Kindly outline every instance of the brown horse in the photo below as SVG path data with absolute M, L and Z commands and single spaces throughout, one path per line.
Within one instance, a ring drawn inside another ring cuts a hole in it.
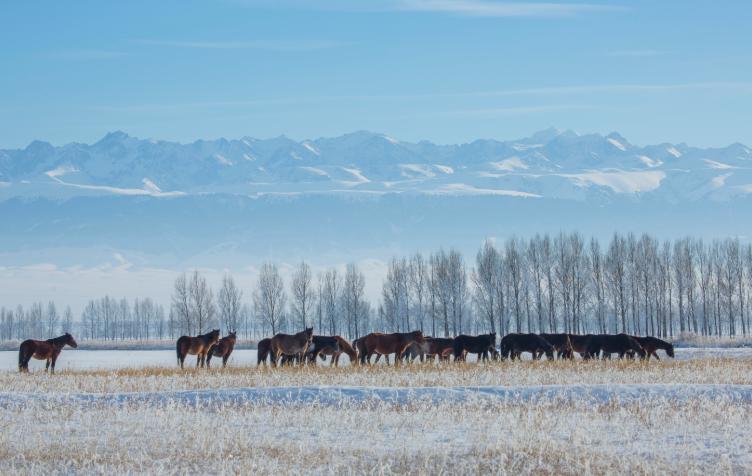
M 443 338 L 425 337 L 423 344 L 414 343 L 410 345 L 403 355 L 406 360 L 413 361 L 419 357 L 422 363 L 426 360 L 433 361 L 438 357 L 439 361 L 449 361 L 449 357 L 453 353 L 454 345 L 454 338 Z
M 365 351 L 360 357 L 362 365 L 369 361 L 370 363 L 370 356 L 374 354 L 387 356 L 390 354 L 396 354 L 395 359 L 395 365 L 398 365 L 400 358 L 407 348 L 414 342 L 422 344 L 425 340 L 421 331 L 413 331 L 409 333 L 395 333 L 389 334 L 373 333 L 366 335 L 363 339 L 363 343 Z
M 232 331 L 226 336 L 219 340 L 217 344 L 211 347 L 207 354 L 206 364 L 209 368 L 212 356 L 222 357 L 223 367 L 226 367 L 226 364 L 234 348 L 236 341 L 236 332 Z
M 185 359 L 188 354 L 197 355 L 197 360 L 196 367 L 204 367 L 207 355 L 210 349 L 218 342 L 220 333 L 219 329 L 215 329 L 208 333 L 194 337 L 186 336 L 181 336 L 177 341 L 176 346 L 177 358 L 179 366 L 183 368 Z
M 346 354 L 350 359 L 350 364 L 356 364 L 358 361 L 358 354 L 355 350 L 345 338 L 340 336 L 334 336 L 334 338 L 337 342 L 337 346 L 327 346 L 318 350 L 318 355 L 323 359 L 325 355 L 332 355 L 332 360 L 329 366 L 339 367 L 339 359 L 342 354 Z
M 258 342 L 257 347 L 257 366 L 259 366 L 263 363 L 265 366 L 271 353 L 271 338 L 264 338 Z
M 69 333 L 66 333 L 59 337 L 43 341 L 30 339 L 22 342 L 19 348 L 18 364 L 20 372 L 29 372 L 28 363 L 32 357 L 39 360 L 46 360 L 45 371 L 49 371 L 51 366 L 51 371 L 54 375 L 56 361 L 64 346 L 68 345 L 73 348 L 77 348 L 77 343 Z
M 275 367 L 282 356 L 293 357 L 302 357 L 306 352 L 313 338 L 313 328 L 308 328 L 293 335 L 287 334 L 279 333 L 272 337 L 270 345 L 272 356 L 272 362 Z

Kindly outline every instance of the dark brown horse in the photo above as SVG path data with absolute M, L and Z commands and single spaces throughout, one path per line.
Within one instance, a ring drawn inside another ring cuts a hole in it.
M 545 354 L 549 360 L 553 360 L 554 356 L 554 347 L 546 340 L 542 337 L 536 334 L 513 333 L 505 335 L 501 340 L 500 349 L 501 358 L 505 358 L 509 357 L 511 360 L 520 359 L 522 352 L 530 352 L 534 360 L 538 360 Z
M 554 350 L 556 353 L 557 358 L 562 359 L 562 358 L 571 359 L 574 357 L 571 339 L 569 334 L 565 334 L 563 333 L 559 334 L 541 333 L 540 336 L 553 346 Z
M 650 336 L 642 337 L 632 336 L 642 347 L 645 352 L 645 357 L 648 361 L 651 355 L 660 360 L 659 356 L 657 354 L 657 350 L 664 350 L 669 357 L 674 358 L 674 348 L 672 344 L 661 339 Z
M 271 354 L 271 338 L 265 338 L 260 340 L 257 344 L 257 366 L 259 366 L 263 363 L 265 366 Z
M 55 338 L 42 341 L 29 339 L 22 342 L 19 348 L 18 364 L 20 372 L 29 372 L 28 366 L 29 362 L 32 357 L 39 360 L 46 360 L 45 370 L 54 373 L 56 361 L 64 346 L 68 345 L 73 348 L 77 348 L 77 343 L 68 332 L 63 335 Z
M 197 360 L 196 367 L 204 367 L 207 355 L 210 349 L 218 342 L 220 333 L 219 329 L 215 329 L 208 333 L 194 337 L 188 336 L 181 336 L 177 341 L 176 346 L 177 358 L 179 366 L 183 368 L 185 359 L 188 354 L 197 355 Z
M 218 341 L 218 343 L 211 347 L 207 354 L 206 364 L 209 368 L 212 356 L 222 357 L 223 367 L 226 367 L 227 362 L 234 348 L 236 341 L 236 332 L 233 331 Z
M 313 335 L 313 328 L 308 328 L 305 330 L 292 335 L 288 334 L 279 333 L 272 337 L 270 344 L 273 365 L 276 366 L 282 356 L 295 357 L 302 359 L 312 341 Z
M 318 356 L 323 359 L 325 355 L 332 355 L 332 362 L 329 364 L 339 368 L 339 358 L 345 353 L 350 359 L 350 363 L 354 365 L 358 363 L 358 354 L 350 343 L 344 337 L 338 336 L 334 336 L 337 342 L 337 347 L 332 346 L 328 346 L 321 349 Z
M 449 358 L 453 351 L 454 347 L 454 338 L 443 338 L 425 337 L 423 344 L 414 343 L 410 345 L 403 355 L 404 359 L 412 362 L 418 357 L 422 363 L 426 360 L 433 361 L 438 357 L 439 361 L 449 361 Z
M 377 354 L 377 356 L 395 354 L 395 365 L 399 364 L 400 358 L 405 351 L 413 342 L 420 343 L 424 342 L 424 338 L 421 331 L 413 331 L 408 333 L 394 333 L 388 334 L 376 333 L 372 333 L 365 336 L 362 343 L 364 351 L 360 356 L 361 364 L 370 363 L 370 359 L 371 355 Z
M 324 336 L 314 335 L 312 338 L 311 343 L 306 351 L 305 357 L 307 362 L 314 365 L 316 364 L 316 358 L 320 357 L 323 361 L 326 355 L 334 356 L 340 352 L 339 341 L 333 336 Z M 334 359 L 333 357 L 331 365 L 334 365 Z
M 571 354 L 570 358 L 574 358 L 574 353 L 578 353 L 583 359 L 587 360 L 596 357 L 589 353 L 588 348 L 590 341 L 595 335 L 589 334 L 584 335 L 572 334 L 568 334 L 572 348 Z

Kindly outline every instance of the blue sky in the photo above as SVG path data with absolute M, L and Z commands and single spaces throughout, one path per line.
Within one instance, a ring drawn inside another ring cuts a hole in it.
M 634 143 L 684 142 L 700 146 L 721 146 L 737 141 L 752 145 L 752 34 L 748 22 L 752 15 L 752 3 L 666 0 L 550 2 L 506 2 L 487 0 L 381 0 L 369 1 L 267 0 L 83 2 L 8 2 L 1 5 L 0 52 L 0 148 L 23 147 L 35 138 L 60 143 L 94 141 L 116 128 L 137 136 L 184 141 L 202 138 L 287 135 L 297 139 L 331 136 L 362 129 L 384 132 L 404 140 L 426 139 L 441 143 L 463 142 L 477 138 L 512 139 L 551 126 L 586 132 L 619 131 Z

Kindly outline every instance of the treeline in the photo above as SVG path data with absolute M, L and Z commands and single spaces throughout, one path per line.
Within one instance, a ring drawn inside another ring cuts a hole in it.
M 19 339 L 31 336 L 51 336 L 71 329 L 83 338 L 112 339 L 161 339 L 202 332 L 214 327 L 237 331 L 247 339 L 314 326 L 317 333 L 342 335 L 354 338 L 375 331 L 403 331 L 418 329 L 435 336 L 493 331 L 503 334 L 513 332 L 624 333 L 670 337 L 684 332 L 708 336 L 733 336 L 751 333 L 752 246 L 733 239 L 707 241 L 691 238 L 662 242 L 649 235 L 615 235 L 607 244 L 573 233 L 484 243 L 469 263 L 458 250 L 440 250 L 427 255 L 418 253 L 408 257 L 394 257 L 389 263 L 380 298 L 374 304 L 365 297 L 365 276 L 356 264 L 348 264 L 343 270 L 332 268 L 314 275 L 308 263 L 299 263 L 286 283 L 274 262 L 262 265 L 255 287 L 246 294 L 228 274 L 217 290 L 211 288 L 199 271 L 179 276 L 174 283 L 171 303 L 166 308 L 150 299 L 130 301 L 108 297 L 90 301 L 75 323 L 69 307 L 60 315 L 54 303 L 37 303 L 28 308 L 0 309 L 0 339 Z

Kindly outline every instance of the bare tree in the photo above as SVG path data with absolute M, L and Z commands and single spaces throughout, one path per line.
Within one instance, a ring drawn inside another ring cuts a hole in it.
M 218 296 L 218 305 L 221 322 L 226 331 L 236 331 L 240 328 L 241 322 L 242 297 L 243 293 L 236 285 L 234 280 L 231 275 L 226 274 L 223 278 L 221 287 Z
M 312 283 L 312 275 L 310 267 L 307 263 L 301 262 L 293 275 L 291 286 L 291 293 L 292 297 L 291 304 L 291 311 L 293 319 L 298 328 L 305 328 L 309 323 L 312 317 L 311 315 L 314 307 L 316 298 Z
M 272 335 L 280 331 L 283 324 L 284 312 L 286 297 L 283 281 L 279 274 L 277 267 L 271 263 L 264 263 L 261 268 L 256 289 L 254 293 L 254 303 L 257 316 L 271 328 Z

